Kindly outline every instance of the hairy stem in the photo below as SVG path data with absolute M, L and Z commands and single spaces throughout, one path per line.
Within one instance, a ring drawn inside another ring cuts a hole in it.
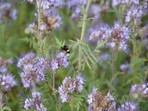
M 83 18 L 82 29 L 81 33 L 81 37 L 79 41 L 78 40 L 79 44 L 79 56 L 78 69 L 78 73 L 81 69 L 82 57 L 81 48 L 81 44 L 83 41 L 85 34 L 86 27 L 86 23 L 88 12 L 88 10 L 92 1 L 93 0 L 88 0 L 87 4 Z
M 82 30 L 81 35 L 80 41 L 83 41 L 85 33 L 86 27 L 86 23 L 88 12 L 88 10 L 92 1 L 93 0 L 88 0 L 85 12 L 83 18 Z

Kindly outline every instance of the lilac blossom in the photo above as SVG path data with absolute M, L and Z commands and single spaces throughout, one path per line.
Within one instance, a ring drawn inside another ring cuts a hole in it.
M 103 25 L 105 26 L 100 27 L 97 29 L 93 31 L 92 32 L 90 36 L 89 40 L 98 40 L 98 43 L 100 43 L 108 39 L 111 35 L 111 30 L 107 25 Z
M 124 73 L 132 73 L 133 71 L 130 67 L 128 63 L 124 63 L 126 64 L 122 64 L 121 63 L 120 68 Z
M 8 65 L 13 63 L 13 62 L 12 58 L 6 59 L 2 59 L 4 58 L 0 57 L 0 72 L 2 72 L 3 73 L 8 71 L 8 66 L 7 68 Z
M 116 108 L 116 103 L 113 96 L 112 96 L 109 91 L 107 94 L 108 95 L 104 95 L 100 92 L 98 92 L 97 88 L 93 88 L 92 93 L 88 94 L 88 100 L 87 100 L 89 107 L 88 105 L 88 110 L 90 111 L 94 111 L 94 109 L 97 111 L 114 111 Z
M 123 104 L 121 104 L 121 106 L 116 110 L 119 111 L 137 111 L 137 104 L 133 102 L 129 101 L 127 101 Z
M 94 21 L 98 21 L 99 17 L 100 19 L 100 14 L 101 10 L 102 10 L 100 5 L 94 4 L 93 3 L 90 7 L 88 14 L 94 16 Z
M 70 0 L 67 2 L 67 6 L 70 8 L 75 6 L 79 4 L 82 5 L 84 4 L 85 6 L 87 4 L 87 0 Z
M 42 38 L 45 34 L 49 34 L 52 30 L 59 28 L 62 24 L 63 23 L 62 20 L 61 16 L 57 14 L 57 11 L 53 9 L 47 9 L 49 10 L 44 10 L 43 13 L 42 17 L 42 21 L 39 28 L 40 30 L 40 34 Z M 28 25 L 27 29 L 28 29 L 30 33 L 35 34 L 39 31 L 37 31 L 38 29 L 38 24 L 32 23 Z
M 3 18 L 7 18 L 11 20 L 16 20 L 17 19 L 17 15 L 18 11 L 15 9 L 13 9 L 11 4 L 7 3 L 2 3 L 4 4 L 0 4 L 0 23 L 5 19 Z
M 118 46 L 118 49 L 121 50 L 125 51 L 126 53 L 127 47 L 127 43 L 130 38 L 129 33 L 130 33 L 130 29 L 126 26 L 125 25 L 121 25 L 119 22 L 115 22 L 115 23 L 112 29 L 111 30 L 111 38 L 108 44 L 108 46 L 112 47 L 113 48 L 116 46 Z
M 74 11 L 71 16 L 72 20 L 74 18 L 78 18 L 79 17 L 81 13 L 81 9 L 80 5 L 86 5 L 87 4 L 87 0 L 69 0 L 67 3 L 68 8 L 74 8 Z
M 58 69 L 59 67 L 58 61 L 56 60 L 52 60 L 50 65 L 52 70 L 54 71 Z
M 70 99 L 70 94 L 74 93 L 74 91 L 76 91 L 81 92 L 83 89 L 84 79 L 81 75 L 77 75 L 79 76 L 76 76 L 76 78 L 67 77 L 63 80 L 62 84 L 58 89 L 59 94 L 63 103 L 66 102 L 68 102 Z
M 130 94 L 132 95 L 137 94 L 144 97 L 148 97 L 148 86 L 147 88 L 148 83 L 144 83 L 146 84 L 136 84 L 131 86 Z
M 60 52 L 57 56 L 57 58 L 56 58 L 59 64 L 65 67 L 67 67 L 69 63 L 68 60 L 68 58 L 69 54 L 62 52 Z
M 135 4 L 133 5 L 138 5 L 139 4 L 139 0 L 112 0 L 112 5 L 115 6 L 123 4 L 131 5 Z
M 42 0 L 40 5 L 39 2 L 40 1 L 37 1 L 37 5 L 39 8 L 39 4 L 43 9 L 44 10 L 45 10 L 49 9 L 53 7 L 59 7 L 63 5 L 63 0 Z
M 43 104 L 41 99 L 41 95 L 40 92 L 33 92 L 32 94 L 32 98 L 27 98 L 25 101 L 24 108 L 28 110 L 31 106 L 32 107 L 36 109 L 36 111 L 47 111 L 47 107 L 46 109 Z
M 7 73 L 5 74 L 0 74 L 0 85 L 3 89 L 4 91 L 8 91 L 9 90 L 13 87 L 17 85 L 17 82 L 15 81 L 13 76 L 12 75 L 12 74 Z
M 81 77 L 83 76 L 79 74 L 79 75 L 76 76 L 76 87 L 79 92 L 81 92 L 83 90 L 84 78 L 85 77 Z
M 17 66 L 22 69 L 23 72 L 20 73 L 21 79 L 23 84 L 25 88 L 28 88 L 32 86 L 34 81 L 36 83 L 43 81 L 44 79 L 45 81 L 45 72 L 46 70 L 49 66 L 49 61 L 43 58 L 39 57 L 35 57 L 35 54 L 32 52 L 29 53 L 25 55 L 21 58 L 19 60 Z
M 32 52 L 30 52 L 26 54 L 18 60 L 17 67 L 22 68 L 26 65 L 28 64 L 32 64 L 34 62 L 33 59 L 35 58 L 35 54 Z
M 64 52 L 60 52 L 55 59 L 54 59 L 50 62 L 50 66 L 53 71 L 57 70 L 60 66 L 62 66 L 67 67 L 69 64 L 68 60 L 69 54 L 68 54 Z
M 133 6 L 128 9 L 126 13 L 125 22 L 127 22 L 127 23 L 131 21 L 133 18 L 135 20 L 140 18 L 143 14 L 144 13 L 143 10 L 143 6 L 139 5 L 140 6 Z

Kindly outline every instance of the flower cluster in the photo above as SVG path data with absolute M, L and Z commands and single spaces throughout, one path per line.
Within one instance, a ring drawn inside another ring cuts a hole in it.
M 17 83 L 14 79 L 13 75 L 9 73 L 8 69 L 8 65 L 13 63 L 12 58 L 6 59 L 2 59 L 4 58 L 0 57 L 0 86 L 1 86 L 3 91 L 8 91 L 13 87 L 17 85 Z
M 127 43 L 129 39 L 130 39 L 129 34 L 130 31 L 128 27 L 124 25 L 122 25 L 118 22 L 116 22 L 112 28 L 110 28 L 107 26 L 103 26 L 99 28 L 97 29 L 99 30 L 96 30 L 92 31 L 91 35 L 90 36 L 90 40 L 97 39 L 99 43 L 104 42 L 102 41 L 108 40 L 107 45 L 108 46 L 112 48 L 115 48 L 117 45 L 119 50 L 123 50 L 126 51 L 127 49 Z
M 119 111 L 137 111 L 137 104 L 133 102 L 127 101 L 123 104 L 121 104 L 121 106 L 116 110 Z
M 41 81 L 45 80 L 45 71 L 48 66 L 49 68 L 48 63 L 49 65 L 48 61 L 47 61 L 43 58 L 38 58 L 40 57 L 36 58 L 38 57 L 35 58 L 35 54 L 31 52 L 25 55 L 21 58 L 19 60 L 17 66 L 23 70 L 24 71 L 20 73 L 21 79 L 23 84 L 25 88 L 28 88 L 32 86 L 34 81 L 36 83 L 37 83 Z
M 4 74 L 0 74 L 0 86 L 2 87 L 3 91 L 8 91 L 13 87 L 17 85 L 17 82 L 15 81 L 13 76 L 11 75 L 13 74 L 8 74 L 10 73 L 6 74 L 8 73 Z
M 134 72 L 133 71 L 130 67 L 128 63 L 124 63 L 126 64 L 122 64 L 121 63 L 120 68 L 125 74 L 130 73 Z
M 43 104 L 41 99 L 41 95 L 40 92 L 33 92 L 32 94 L 32 98 L 27 98 L 25 101 L 24 108 L 28 110 L 31 106 L 32 107 L 36 109 L 36 111 L 47 111 L 47 107 L 46 109 Z
M 123 25 L 122 25 L 118 22 L 117 21 L 114 25 L 114 26 L 111 30 L 111 37 L 112 37 L 110 42 L 107 44 L 113 48 L 116 46 L 118 46 L 118 49 L 121 50 L 121 49 L 125 51 L 127 50 L 127 43 L 130 38 L 129 35 L 130 30 L 127 26 Z
M 139 4 L 139 0 L 112 0 L 112 5 L 115 6 L 123 4 L 132 5 L 133 4 L 137 4 L 138 5 Z
M 4 4 L 0 4 L 0 23 L 2 23 L 3 22 L 5 18 L 7 18 L 11 20 L 16 20 L 17 19 L 17 15 L 18 11 L 15 9 L 13 9 L 11 4 L 7 3 L 2 3 Z
M 136 5 L 137 6 L 134 5 L 128 9 L 126 13 L 125 22 L 127 23 L 131 21 L 133 18 L 133 20 L 137 20 L 137 19 L 141 18 L 142 14 L 143 16 L 144 11 L 143 10 L 143 6 L 139 5 L 138 6 Z
M 93 40 L 97 39 L 99 43 L 101 43 L 106 40 L 111 36 L 111 31 L 109 27 L 110 26 L 105 25 L 101 27 L 100 26 L 97 30 L 93 30 L 90 36 L 89 40 Z
M 80 5 L 86 5 L 87 4 L 87 0 L 69 0 L 66 4 L 69 9 L 72 9 L 73 7 L 74 10 L 71 16 L 71 18 L 78 18 L 81 13 L 81 9 Z
M 40 26 L 39 28 L 37 23 L 33 23 L 29 24 L 28 28 L 26 29 L 28 29 L 30 33 L 35 34 L 39 33 L 38 32 L 39 29 L 40 31 L 40 35 L 43 36 L 47 33 L 48 34 L 55 29 L 60 27 L 62 23 L 62 19 L 60 15 L 57 14 L 57 10 L 55 8 L 51 8 L 54 6 L 58 6 L 63 3 L 59 0 L 53 0 L 47 1 L 49 0 L 43 0 L 43 2 L 42 0 L 40 4 L 38 0 L 37 3 L 38 7 L 42 8 L 41 10 L 43 11 L 37 13 L 40 13 L 42 17 L 40 23 L 41 21 Z M 38 16 L 38 14 L 34 14 L 37 16 Z
M 114 98 L 109 92 L 107 95 L 103 95 L 100 91 L 99 93 L 96 88 L 93 88 L 92 93 L 88 95 L 88 100 L 87 101 L 89 105 L 88 110 L 91 111 L 114 111 L 116 107 L 116 101 L 115 103 Z
M 68 101 L 69 99 L 70 101 L 70 94 L 71 94 L 75 91 L 81 92 L 83 89 L 84 79 L 81 75 L 77 75 L 79 76 L 76 76 L 76 78 L 67 77 L 63 80 L 62 84 L 58 89 L 58 91 L 62 100 L 63 103 Z
M 8 71 L 8 66 L 7 68 L 8 65 L 13 63 L 13 62 L 12 58 L 6 59 L 2 59 L 4 58 L 0 57 L 0 72 L 2 72 L 3 73 Z
M 131 90 L 130 91 L 131 95 L 135 96 L 134 95 L 134 94 L 138 94 L 144 97 L 148 97 L 148 86 L 147 88 L 148 84 L 148 83 L 144 83 L 146 84 L 136 84 L 131 86 Z
M 60 66 L 62 66 L 67 67 L 69 63 L 68 60 L 68 58 L 69 54 L 62 52 L 59 53 L 56 58 L 50 61 L 47 59 L 40 57 L 34 56 L 36 55 L 32 52 L 28 53 L 19 59 L 18 62 L 17 67 L 21 68 L 24 71 L 20 73 L 21 79 L 23 84 L 25 88 L 28 88 L 32 86 L 33 84 L 33 82 L 38 83 L 44 80 L 45 80 L 45 73 L 46 69 L 51 69 L 53 71 L 57 70 Z
M 68 56 L 70 55 L 64 52 L 60 52 L 55 59 L 54 59 L 50 62 L 50 66 L 53 71 L 57 70 L 60 66 L 62 66 L 67 67 L 69 63 L 68 60 Z
M 50 11 L 52 10 L 48 11 L 44 11 L 44 13 L 41 24 L 40 25 L 40 33 L 42 36 L 46 33 L 49 33 L 55 29 L 60 27 L 62 23 L 62 19 L 59 15 L 58 16 L 54 10 Z M 32 23 L 30 24 L 29 24 L 28 28 L 26 29 L 28 29 L 30 33 L 35 34 L 37 34 L 38 30 L 37 32 L 38 28 L 37 24 L 33 23 Z

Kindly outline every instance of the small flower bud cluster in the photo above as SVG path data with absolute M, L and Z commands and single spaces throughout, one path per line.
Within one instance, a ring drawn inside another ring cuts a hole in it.
M 32 98 L 27 98 L 25 101 L 24 108 L 28 110 L 30 107 L 36 108 L 34 109 L 37 111 L 47 111 L 47 107 L 46 109 L 43 104 L 41 99 L 41 95 L 40 92 L 33 92 L 32 94 Z
M 87 3 L 87 0 L 69 0 L 66 5 L 67 5 L 67 7 L 72 9 L 73 7 L 74 9 L 74 10 L 71 16 L 72 20 L 74 18 L 78 18 L 81 13 L 81 7 L 79 6 L 84 5 L 88 4 Z
M 99 27 L 99 29 L 98 30 L 94 30 L 91 34 L 89 40 L 92 40 L 97 39 L 99 43 L 101 43 L 106 40 L 111 36 L 111 31 L 108 26 L 104 25 L 106 26 Z
M 114 25 L 114 27 L 112 29 L 111 33 L 112 39 L 110 43 L 109 44 L 110 46 L 114 48 L 117 44 L 119 46 L 118 49 L 121 50 L 121 49 L 125 51 L 127 48 L 127 41 L 130 39 L 129 34 L 129 30 L 130 32 L 129 28 L 124 25 L 123 26 L 119 23 L 117 21 Z
M 116 110 L 119 111 L 137 111 L 137 104 L 133 102 L 127 101 L 123 104 L 121 104 L 121 106 Z
M 121 63 L 120 68 L 125 74 L 129 73 L 132 73 L 133 71 L 130 67 L 128 63 L 124 64 L 122 64 Z
M 35 54 L 31 52 L 25 55 L 21 58 L 19 60 L 17 66 L 23 70 L 24 71 L 20 73 L 21 79 L 23 84 L 25 88 L 28 88 L 32 86 L 33 82 L 37 83 L 41 81 L 45 80 L 45 71 L 48 66 L 49 68 L 48 63 L 49 65 L 48 61 L 47 61 L 43 58 L 35 58 Z
M 87 0 L 69 0 L 67 3 L 67 5 L 69 8 L 77 6 L 78 4 L 83 5 L 83 4 L 86 5 L 87 4 Z
M 20 73 L 21 79 L 23 84 L 25 88 L 28 88 L 32 86 L 33 84 L 33 82 L 38 83 L 45 80 L 45 73 L 46 69 L 50 68 L 53 71 L 57 70 L 60 66 L 62 66 L 67 67 L 69 63 L 68 60 L 68 58 L 69 54 L 62 52 L 59 53 L 56 58 L 51 61 L 48 60 L 44 58 L 40 57 L 36 57 L 34 53 L 32 52 L 29 53 L 20 58 L 18 61 L 17 67 L 21 68 L 23 72 Z
M 68 60 L 68 56 L 70 55 L 64 52 L 60 52 L 55 59 L 51 61 L 50 66 L 53 71 L 57 70 L 60 66 L 62 66 L 67 67 L 69 63 Z
M 84 79 L 81 75 L 77 75 L 79 76 L 76 76 L 76 78 L 67 77 L 63 80 L 62 84 L 58 89 L 58 91 L 62 100 L 63 104 L 65 102 L 68 102 L 70 99 L 70 94 L 74 93 L 74 91 L 76 91 L 81 92 L 83 89 Z
M 13 76 L 12 75 L 12 74 L 7 73 L 5 74 L 0 74 L 0 86 L 2 87 L 3 91 L 8 91 L 13 87 L 17 85 L 17 82 L 15 81 Z
M 130 94 L 134 96 L 134 94 L 138 94 L 144 97 L 148 97 L 148 83 L 144 83 L 146 84 L 136 84 L 131 86 Z
M 0 57 L 0 88 L 1 86 L 3 91 L 8 91 L 13 87 L 17 85 L 17 83 L 14 79 L 13 75 L 9 73 L 8 69 L 8 65 L 13 63 L 12 58 L 6 59 L 2 59 L 4 58 Z
M 100 91 L 99 93 L 96 88 L 93 88 L 92 93 L 88 95 L 88 100 L 87 101 L 89 105 L 88 110 L 91 111 L 115 111 L 116 105 L 116 101 L 115 103 L 114 98 L 109 92 L 107 95 L 103 95 Z
M 61 7 L 63 4 L 63 0 L 42 0 L 41 2 L 41 6 L 43 9 L 44 10 L 49 9 L 55 7 Z M 39 0 L 37 0 L 37 5 L 39 8 Z
M 127 43 L 129 39 L 130 39 L 129 34 L 130 31 L 128 27 L 124 25 L 122 25 L 118 22 L 116 22 L 112 28 L 107 27 L 105 26 L 101 26 L 103 27 L 99 28 L 99 30 L 92 31 L 91 35 L 90 36 L 90 40 L 95 39 L 96 39 L 100 42 L 98 43 L 101 43 L 106 40 L 108 40 L 107 45 L 108 46 L 112 48 L 115 48 L 115 45 L 116 47 L 117 45 L 119 50 L 123 50 L 126 51 L 127 47 Z
M 142 14 L 143 16 L 144 11 L 143 10 L 143 6 L 139 5 L 138 6 L 136 5 L 137 6 L 134 5 L 128 9 L 126 13 L 125 22 L 127 23 L 131 21 L 131 20 L 135 20 L 141 18 Z
M 112 5 L 115 6 L 123 4 L 131 5 L 134 4 L 138 5 L 139 4 L 139 0 L 112 0 Z
M 2 23 L 3 22 L 5 18 L 7 18 L 11 20 L 16 20 L 17 19 L 17 15 L 18 11 L 15 9 L 13 9 L 11 4 L 7 3 L 2 3 L 4 4 L 0 4 L 0 23 Z
M 13 62 L 12 58 L 6 59 L 2 59 L 4 58 L 0 57 L 0 72 L 2 72 L 3 73 L 8 71 L 7 65 L 8 67 L 8 65 L 13 63 Z
M 60 27 L 62 23 L 62 19 L 61 16 L 57 15 L 55 10 L 44 10 L 43 13 L 41 22 L 39 30 L 40 30 L 40 34 L 43 36 L 45 33 L 49 33 L 48 34 L 55 29 Z M 28 28 L 26 29 L 28 29 L 30 33 L 35 34 L 37 34 L 38 30 L 38 25 L 34 23 L 30 24 L 29 24 Z

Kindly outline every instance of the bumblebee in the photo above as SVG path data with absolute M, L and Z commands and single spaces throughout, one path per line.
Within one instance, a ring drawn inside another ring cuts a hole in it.
M 61 46 L 61 50 L 69 54 L 70 53 L 69 46 L 65 45 L 63 46 Z

